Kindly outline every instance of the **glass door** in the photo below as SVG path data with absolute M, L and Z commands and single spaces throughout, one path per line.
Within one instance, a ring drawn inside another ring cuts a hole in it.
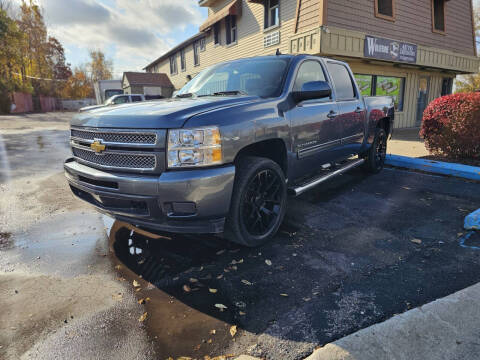
M 417 109 L 416 122 L 416 126 L 420 126 L 422 121 L 424 111 L 428 104 L 429 93 L 429 89 L 430 77 L 425 76 L 421 76 L 419 79 L 419 83 L 417 99 Z

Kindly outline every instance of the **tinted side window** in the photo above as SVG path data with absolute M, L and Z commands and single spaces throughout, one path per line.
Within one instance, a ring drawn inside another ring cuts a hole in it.
M 137 102 L 142 101 L 141 97 L 139 96 L 132 96 L 132 102 Z
M 112 102 L 115 104 L 120 104 L 128 102 L 128 97 L 124 96 L 122 96 L 117 98 Z
M 324 73 L 322 68 L 319 62 L 312 60 L 308 60 L 303 62 L 298 70 L 297 77 L 295 81 L 293 91 L 300 91 L 304 83 L 314 81 L 326 81 Z
M 335 63 L 328 63 L 327 67 L 333 80 L 336 96 L 337 100 L 347 100 L 355 98 L 355 91 L 353 85 L 352 80 L 346 67 L 343 65 Z

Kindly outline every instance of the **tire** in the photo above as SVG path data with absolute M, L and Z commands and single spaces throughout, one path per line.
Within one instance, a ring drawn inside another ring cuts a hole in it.
M 364 170 L 371 173 L 379 173 L 383 169 L 385 161 L 387 148 L 387 136 L 385 130 L 382 128 L 376 128 L 374 140 L 372 144 L 365 157 Z
M 264 244 L 276 234 L 284 218 L 287 204 L 287 188 L 284 174 L 278 164 L 269 159 L 258 157 L 245 157 L 239 161 L 236 167 L 236 175 L 229 214 L 226 221 L 225 236 L 230 241 L 249 247 L 255 247 Z

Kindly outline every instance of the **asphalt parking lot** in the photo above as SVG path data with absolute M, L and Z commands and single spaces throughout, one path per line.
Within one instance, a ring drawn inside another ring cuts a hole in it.
M 245 354 L 272 359 L 302 359 L 317 347 L 464 288 L 480 281 L 480 251 L 459 246 L 464 216 L 480 207 L 479 183 L 388 168 L 378 175 L 368 176 L 357 169 L 290 201 L 285 222 L 275 240 L 257 249 L 242 248 L 213 236 L 161 234 L 157 239 L 133 231 L 122 223 L 110 223 L 90 208 L 72 197 L 63 179 L 61 159 L 68 156 L 67 120 L 70 114 L 59 114 L 54 117 L 0 117 L 0 148 L 9 161 L 3 161 L 0 208 L 0 308 L 0 358 L 88 358 L 92 354 L 106 358 L 163 358 L 186 356 L 199 359 L 208 356 Z M 480 235 L 470 237 L 468 244 L 480 244 Z M 232 326 L 236 326 L 237 332 L 232 336 Z

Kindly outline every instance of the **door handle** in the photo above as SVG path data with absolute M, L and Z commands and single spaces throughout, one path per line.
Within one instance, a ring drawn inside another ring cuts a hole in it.
M 358 107 L 357 107 L 355 111 L 357 113 L 362 113 L 364 110 L 362 108 Z
M 331 119 L 337 117 L 338 115 L 338 113 L 337 113 L 332 110 L 331 110 L 327 116 L 327 117 Z

